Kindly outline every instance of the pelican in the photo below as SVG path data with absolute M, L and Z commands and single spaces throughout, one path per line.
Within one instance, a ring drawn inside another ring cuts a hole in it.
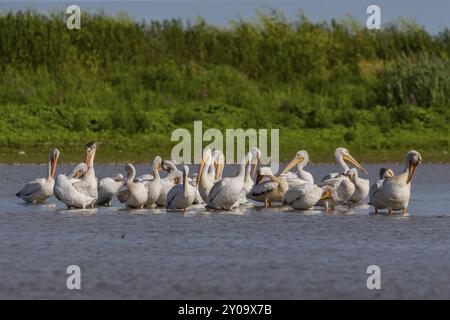
M 411 181 L 415 172 L 417 166 L 422 162 L 422 158 L 419 152 L 412 150 L 407 153 L 404 170 L 400 175 L 394 176 L 384 180 L 378 193 L 380 193 L 375 209 L 380 209 L 387 208 L 389 212 L 402 210 L 403 215 L 408 215 L 408 207 L 410 196 Z
M 257 179 L 256 183 L 248 194 L 247 197 L 255 201 L 264 202 L 265 208 L 269 207 L 272 201 L 283 202 L 284 195 L 289 188 L 289 186 L 285 178 L 278 176 L 274 175 L 269 167 L 262 167 L 258 169 Z M 268 177 L 270 180 L 261 181 L 264 177 Z
M 380 180 L 379 180 L 374 184 L 370 187 L 369 194 L 370 198 L 370 202 L 369 204 L 374 206 L 375 209 L 375 213 L 378 213 L 378 209 L 384 208 L 381 195 L 382 194 L 380 191 L 384 181 L 394 176 L 394 172 L 391 169 L 387 168 L 381 168 L 379 172 L 379 176 Z
M 350 201 L 356 203 L 363 201 L 368 195 L 369 194 L 370 184 L 368 179 L 363 179 L 358 177 L 358 171 L 356 168 L 352 168 L 347 171 L 346 175 L 348 176 L 355 186 L 355 190 L 349 200 Z
M 169 192 L 167 196 L 167 203 L 166 207 L 170 209 L 181 209 L 185 210 L 192 205 L 195 198 L 196 188 L 189 183 L 188 180 L 189 168 L 184 164 L 183 171 L 183 184 L 178 184 L 172 188 Z
M 285 177 L 288 182 L 290 187 L 298 184 L 302 184 L 307 182 L 314 185 L 314 179 L 311 173 L 304 170 L 304 167 L 308 164 L 309 160 L 309 155 L 307 151 L 303 150 L 298 151 L 294 157 L 283 171 L 282 170 L 281 176 Z M 297 166 L 297 175 L 290 174 L 289 170 L 290 170 L 295 166 Z
M 95 203 L 96 199 L 84 193 L 80 192 L 76 185 L 76 184 L 80 183 L 80 177 L 84 175 L 88 172 L 89 168 L 85 163 L 81 163 L 75 167 L 70 174 L 65 175 L 63 174 L 59 174 L 56 180 L 54 188 L 54 193 L 57 199 L 66 204 L 68 209 L 72 208 L 79 208 L 84 209 L 88 207 L 92 207 Z
M 147 202 L 145 203 L 145 207 L 151 208 L 155 204 L 158 199 L 160 195 L 162 186 L 161 185 L 161 181 L 159 173 L 159 171 L 161 167 L 162 160 L 160 156 L 156 156 L 153 161 L 152 166 L 153 179 L 146 181 L 145 182 L 148 192 Z
M 123 186 L 124 182 L 124 178 L 122 174 L 117 174 L 112 177 L 108 177 L 101 179 L 98 185 L 98 194 L 97 205 L 111 206 L 112 198 L 118 193 L 119 189 Z
M 352 196 L 356 189 L 355 185 L 349 178 L 346 174 L 350 169 L 346 162 L 348 162 L 357 168 L 362 170 L 363 172 L 367 174 L 366 169 L 356 160 L 352 156 L 347 149 L 340 147 L 335 150 L 335 155 L 336 163 L 343 168 L 343 173 L 331 173 L 324 177 L 319 185 L 320 186 L 329 185 L 333 187 L 336 192 L 338 201 L 331 201 L 331 208 L 333 209 L 335 204 L 342 204 L 348 202 Z
M 83 177 L 76 182 L 73 183 L 73 187 L 79 192 L 96 200 L 90 204 L 92 208 L 95 204 L 98 197 L 98 188 L 97 190 L 98 183 L 95 174 L 94 165 L 94 161 L 96 150 L 96 144 L 93 142 L 89 142 L 85 147 L 85 162 L 88 167 L 87 171 L 84 173 Z
M 27 183 L 16 195 L 18 197 L 22 199 L 26 202 L 33 203 L 41 203 L 46 201 L 49 197 L 53 195 L 53 190 L 55 182 L 55 176 L 57 164 L 60 154 L 59 150 L 55 149 L 52 149 L 49 154 L 47 168 L 47 178 L 42 178 L 33 180 Z
M 117 195 L 118 198 L 121 203 L 125 203 L 128 208 L 142 209 L 147 202 L 148 194 L 148 190 L 145 182 L 139 180 L 135 180 L 136 175 L 136 171 L 133 165 L 129 163 L 125 166 L 126 176 L 125 184 L 119 191 Z
M 182 181 L 182 172 L 178 170 L 176 166 L 173 162 L 168 160 L 164 160 L 162 164 L 162 168 L 167 172 L 168 172 L 167 176 L 161 179 L 161 191 L 157 201 L 158 206 L 166 206 L 167 199 L 167 195 L 171 188 Z
M 297 210 L 308 210 L 315 206 L 320 200 L 324 201 L 326 200 L 330 200 L 336 197 L 334 189 L 330 186 L 326 185 L 322 187 L 320 187 L 314 184 L 307 182 L 306 183 L 295 186 L 291 188 L 285 193 L 284 198 L 284 203 L 288 204 Z M 325 209 L 328 211 L 328 208 Z
M 203 201 L 207 202 L 208 195 L 214 183 L 214 176 L 208 174 L 209 170 L 212 166 L 213 159 L 211 149 L 206 147 L 203 152 L 203 155 L 199 170 L 198 175 L 196 179 L 196 186 Z
M 246 158 L 244 157 L 241 161 L 239 165 L 239 171 L 235 177 L 229 177 L 223 178 L 215 182 L 210 191 L 208 196 L 207 207 L 209 208 L 222 210 L 232 210 L 238 206 L 239 206 L 239 201 L 242 191 L 244 187 L 245 171 Z M 247 156 L 248 161 L 251 161 L 253 155 L 249 152 Z

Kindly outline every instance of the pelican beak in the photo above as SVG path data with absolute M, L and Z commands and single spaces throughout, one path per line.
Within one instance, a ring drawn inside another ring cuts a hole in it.
M 256 157 L 255 159 L 252 159 L 251 168 L 251 176 L 253 180 L 256 174 L 256 171 L 259 160 L 260 162 L 259 158 Z
M 409 171 L 407 179 L 407 184 L 409 184 L 412 179 L 413 176 L 415 172 L 417 165 L 415 164 L 411 161 L 409 161 Z
M 197 188 L 202 177 L 203 172 L 205 164 L 205 162 L 206 162 L 204 157 L 203 156 L 201 163 L 197 177 L 196 184 L 196 186 Z
M 304 157 L 299 157 L 295 156 L 291 161 L 282 172 L 281 174 L 285 174 L 286 173 L 290 170 L 295 166 L 302 162 L 304 159 Z
M 216 165 L 216 169 L 215 180 L 217 180 L 222 176 L 222 172 L 224 167 L 224 164 L 218 163 Z
M 59 158 L 59 154 L 57 154 L 53 156 L 51 166 L 52 166 L 51 171 L 51 176 L 54 180 L 56 174 L 56 170 L 57 164 Z
M 366 169 L 355 159 L 349 154 L 346 154 L 342 157 L 344 161 L 348 162 L 357 168 L 361 170 L 367 175 L 368 173 Z
M 86 151 L 85 157 L 85 161 L 84 161 L 88 166 L 90 161 L 91 160 L 92 154 L 92 149 L 90 148 L 89 147 Z
M 320 199 L 321 200 L 331 199 L 332 198 L 332 194 L 330 190 L 324 190 L 324 191 Z

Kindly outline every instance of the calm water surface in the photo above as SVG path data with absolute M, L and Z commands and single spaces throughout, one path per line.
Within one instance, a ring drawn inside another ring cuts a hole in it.
M 413 198 L 410 205 L 410 217 L 369 214 L 373 211 L 366 206 L 351 209 L 339 208 L 335 214 L 326 214 L 320 211 L 297 212 L 282 206 L 266 209 L 259 207 L 243 207 L 232 213 L 207 211 L 200 205 L 185 213 L 167 211 L 163 209 L 126 211 L 116 201 L 113 208 L 100 208 L 93 210 L 68 210 L 53 197 L 44 205 L 26 205 L 13 196 L 27 180 L 45 175 L 45 166 L 26 166 L 0 165 L 0 298 L 162 298 L 191 299 L 251 298 L 286 299 L 319 298 L 332 299 L 363 298 L 368 299 L 391 298 L 450 298 L 450 165 L 423 165 L 419 167 L 413 181 Z M 82 274 L 82 291 L 70 291 L 66 289 L 66 267 L 74 264 L 80 266 Z M 380 266 L 382 273 L 382 290 L 368 290 L 366 268 L 373 264 Z M 336 170 L 334 165 L 318 164 L 307 166 L 317 179 L 328 172 Z M 99 178 L 123 171 L 119 165 L 103 165 L 95 169 Z M 403 168 L 398 164 L 367 165 L 373 181 L 380 166 L 389 166 L 397 172 Z M 61 166 L 58 171 L 68 171 L 71 166 Z M 144 172 L 147 166 L 137 166 L 138 172 Z

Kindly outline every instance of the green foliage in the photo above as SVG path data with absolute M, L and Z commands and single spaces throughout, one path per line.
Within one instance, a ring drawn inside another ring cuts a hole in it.
M 63 13 L 46 16 L 29 12 L 0 14 L 0 111 L 0 149 L 40 149 L 42 145 L 80 145 L 90 139 L 101 141 L 114 158 L 129 160 L 135 155 L 141 159 L 147 159 L 150 149 L 168 156 L 173 143 L 169 141 L 172 130 L 181 127 L 192 129 L 193 120 L 203 120 L 203 128 L 280 128 L 282 157 L 288 158 L 299 148 L 311 149 L 313 159 L 331 159 L 332 150 L 339 145 L 363 152 L 361 156 L 376 160 L 395 151 L 400 157 L 406 149 L 414 148 L 428 151 L 434 158 L 447 160 L 450 111 L 450 31 L 446 30 L 435 36 L 410 23 L 401 21 L 380 31 L 370 31 L 352 20 L 313 23 L 301 15 L 296 21 L 289 21 L 279 12 L 260 13 L 255 21 L 233 21 L 227 28 L 213 26 L 200 19 L 194 23 L 184 23 L 179 20 L 155 21 L 148 23 L 133 22 L 124 16 L 114 18 L 103 14 L 83 15 L 82 29 L 69 31 L 65 28 Z M 0 160 L 10 160 L 2 152 Z

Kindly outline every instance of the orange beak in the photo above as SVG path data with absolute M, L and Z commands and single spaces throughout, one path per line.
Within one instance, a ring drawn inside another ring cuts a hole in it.
M 202 177 L 204 168 L 205 166 L 205 160 L 203 157 L 201 163 L 197 177 L 196 184 L 197 188 Z
M 56 173 L 56 169 L 59 156 L 60 155 L 55 155 L 52 160 L 52 164 L 51 175 L 54 180 Z
M 416 169 L 416 165 L 411 161 L 409 163 L 409 171 L 407 179 L 407 184 L 411 183 L 409 182 L 411 181 Z
M 345 154 L 343 157 L 343 160 L 350 163 L 357 168 L 361 170 L 367 175 L 368 173 L 366 169 L 355 159 L 349 154 Z

